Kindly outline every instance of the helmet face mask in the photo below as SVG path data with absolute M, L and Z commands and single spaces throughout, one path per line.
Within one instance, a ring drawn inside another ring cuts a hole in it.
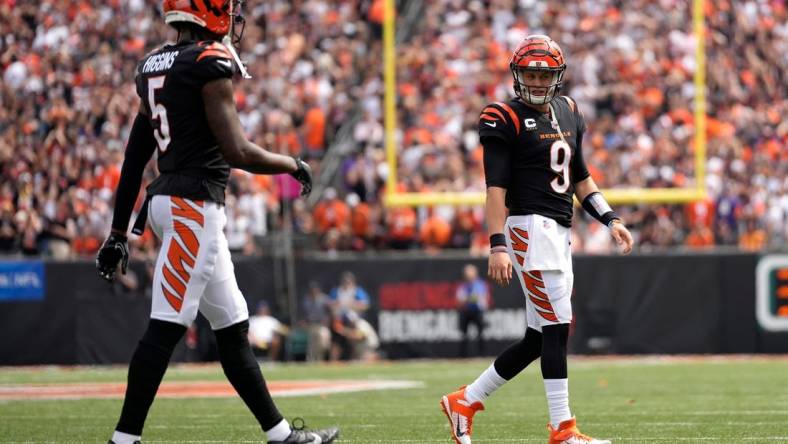
M 244 0 L 226 0 L 232 3 L 230 13 L 231 18 L 230 33 L 230 37 L 232 45 L 240 48 L 241 43 L 245 28 L 246 22 L 242 12 L 242 8 Z
M 512 72 L 514 79 L 514 88 L 517 95 L 519 97 L 527 103 L 535 105 L 547 104 L 555 98 L 563 81 L 564 70 L 545 68 L 525 68 L 513 67 Z
M 530 35 L 516 49 L 510 61 L 510 67 L 514 80 L 514 90 L 516 95 L 526 103 L 534 105 L 543 105 L 552 101 L 558 93 L 562 85 L 566 67 L 562 51 L 556 42 L 544 35 Z

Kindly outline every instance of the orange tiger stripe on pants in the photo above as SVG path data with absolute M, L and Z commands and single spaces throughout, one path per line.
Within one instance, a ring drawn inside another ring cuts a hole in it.
M 508 253 L 511 257 L 513 272 L 517 276 L 525 301 L 527 327 L 541 331 L 542 326 L 569 323 L 573 320 L 571 299 L 574 277 L 572 270 L 570 244 L 571 240 L 569 228 L 562 226 L 552 219 L 536 214 L 516 215 L 507 217 L 504 229 Z
M 527 231 L 517 228 L 510 228 L 510 237 L 512 244 L 512 248 L 515 257 L 521 267 L 525 264 L 525 260 L 524 254 L 528 252 L 528 242 L 529 236 Z
M 189 204 L 182 198 L 173 196 L 171 197 L 172 209 L 172 217 L 179 216 L 197 222 L 200 227 L 204 227 L 204 218 L 203 214 Z M 202 208 L 203 206 L 203 201 L 191 201 L 196 205 Z
M 204 224 L 204 216 L 195 208 L 183 199 L 175 196 L 170 198 L 172 204 L 171 208 L 175 233 L 170 242 L 166 261 L 163 266 L 162 272 L 164 280 L 161 285 L 162 292 L 168 302 L 176 312 L 181 312 L 187 286 L 191 278 L 191 272 L 194 268 L 200 244 L 198 239 L 193 230 L 185 223 L 176 218 L 180 218 L 197 223 L 201 228 Z M 200 208 L 204 205 L 201 201 L 190 201 Z M 164 281 L 169 285 L 169 289 L 165 286 Z
M 214 330 L 225 328 L 249 318 L 247 303 L 238 287 L 227 240 L 224 232 L 227 222 L 227 215 L 223 204 L 210 201 L 195 201 L 187 198 L 165 195 L 155 195 L 150 199 L 148 219 L 152 231 L 162 242 L 157 258 L 153 279 L 151 303 L 151 319 L 174 323 L 188 327 L 200 313 L 207 319 Z
M 544 293 L 545 287 L 540 271 L 534 271 L 528 272 L 524 271 L 523 276 L 528 294 L 529 299 L 537 308 L 536 312 L 545 319 L 556 323 L 558 320 L 555 314 L 555 310 L 549 300 L 548 296 Z

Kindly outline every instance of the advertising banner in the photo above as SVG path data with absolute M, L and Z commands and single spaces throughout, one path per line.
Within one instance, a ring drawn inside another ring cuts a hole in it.
M 40 300 L 44 298 L 45 292 L 45 283 L 44 264 L 40 261 L 0 261 L 0 302 L 11 301 Z

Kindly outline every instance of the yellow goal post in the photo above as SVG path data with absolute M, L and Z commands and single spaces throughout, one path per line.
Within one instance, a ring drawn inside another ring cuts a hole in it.
M 619 188 L 602 190 L 608 202 L 615 204 L 656 203 L 684 203 L 700 200 L 706 197 L 705 182 L 706 136 L 705 20 L 702 0 L 692 0 L 692 19 L 695 42 L 694 105 L 695 186 L 684 188 Z M 395 134 L 397 122 L 396 69 L 396 43 L 395 39 L 396 21 L 395 0 L 385 0 L 384 27 L 384 117 L 386 162 L 389 168 L 384 199 L 385 206 L 479 205 L 485 203 L 485 194 L 481 192 L 465 192 L 403 193 L 397 191 L 397 150 Z

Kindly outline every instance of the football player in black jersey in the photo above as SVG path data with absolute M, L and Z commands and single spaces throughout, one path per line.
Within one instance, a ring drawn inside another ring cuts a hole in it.
M 221 363 L 226 376 L 256 418 L 270 443 L 330 443 L 338 436 L 338 429 L 309 430 L 295 429 L 280 414 L 272 400 L 247 338 L 249 324 L 246 303 L 237 285 L 223 228 L 226 222 L 223 204 L 230 168 L 240 168 L 256 174 L 289 173 L 301 183 L 303 196 L 311 191 L 311 173 L 307 164 L 299 159 L 272 153 L 248 141 L 243 134 L 235 106 L 232 79 L 236 72 L 248 76 L 233 47 L 240 40 L 244 23 L 240 8 L 242 0 L 164 0 L 163 5 L 165 20 L 179 32 L 177 42 L 160 48 L 147 55 L 137 67 L 136 87 L 142 102 L 131 131 L 117 191 L 111 233 L 99 251 L 96 261 L 100 276 L 112 281 L 119 264 L 124 273 L 128 262 L 127 229 L 146 163 L 157 149 L 159 175 L 147 189 L 147 200 L 133 232 L 140 234 L 147 218 L 162 243 L 154 274 L 151 320 L 130 361 L 127 388 L 121 415 L 110 443 L 119 444 L 139 443 L 146 417 L 175 346 L 200 311 L 209 320 L 216 335 Z
M 487 187 L 486 215 L 491 245 L 488 274 L 498 285 L 508 285 L 514 268 L 526 299 L 527 329 L 523 339 L 509 347 L 471 384 L 442 398 L 441 405 L 451 424 L 452 436 L 458 444 L 470 444 L 472 419 L 475 413 L 483 408 L 482 402 L 498 388 L 518 374 L 535 359 L 540 357 L 550 419 L 549 444 L 610 444 L 608 440 L 598 440 L 581 433 L 569 409 L 567 369 L 567 342 L 572 313 L 570 300 L 573 282 L 570 241 L 574 194 L 587 212 L 609 228 L 612 236 L 626 255 L 631 251 L 633 240 L 627 228 L 605 200 L 587 170 L 582 153 L 582 141 L 585 125 L 582 115 L 571 98 L 558 95 L 566 67 L 561 49 L 556 42 L 543 35 L 528 36 L 517 48 L 510 61 L 516 97 L 508 102 L 494 102 L 483 109 L 479 122 L 479 136 L 484 149 L 484 164 Z

